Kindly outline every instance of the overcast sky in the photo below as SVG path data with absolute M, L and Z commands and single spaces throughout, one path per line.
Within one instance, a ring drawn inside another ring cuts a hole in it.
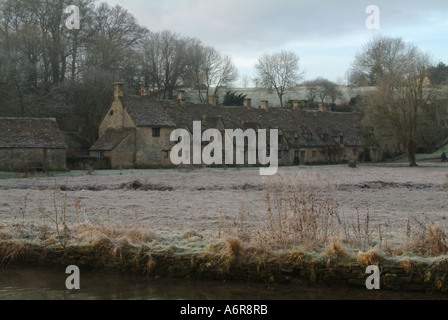
M 344 77 L 356 53 L 362 50 L 362 46 L 376 35 L 383 35 L 399 37 L 416 45 L 422 50 L 431 54 L 435 63 L 442 61 L 448 65 L 448 0 L 317 0 L 313 1 L 293 0 L 106 0 L 111 5 L 119 4 L 124 7 L 137 18 L 140 24 L 145 26 L 152 31 L 170 30 L 191 37 L 199 38 L 204 44 L 213 46 L 223 53 L 231 55 L 241 75 L 253 75 L 255 62 L 265 52 L 273 53 L 282 50 L 293 51 L 299 55 L 301 68 L 305 71 L 305 79 L 309 80 L 321 76 L 334 81 Z M 366 26 L 366 19 L 371 15 L 366 13 L 366 8 L 370 5 L 376 5 L 380 11 L 380 30 L 369 30 Z

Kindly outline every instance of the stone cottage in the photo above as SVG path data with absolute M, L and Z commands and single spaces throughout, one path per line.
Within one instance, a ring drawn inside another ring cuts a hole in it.
M 171 167 L 170 152 L 175 143 L 170 141 L 171 132 L 178 127 L 186 130 L 193 133 L 193 121 L 201 121 L 203 130 L 211 128 L 219 130 L 224 136 L 225 129 L 268 129 L 278 129 L 279 155 L 279 165 L 289 165 L 337 163 L 360 159 L 363 149 L 359 138 L 359 115 L 351 113 L 338 113 L 322 111 L 313 112 L 301 110 L 296 106 L 292 109 L 278 108 L 269 108 L 268 101 L 262 101 L 260 106 L 251 106 L 251 99 L 246 99 L 243 106 L 230 107 L 217 105 L 215 97 L 210 95 L 208 103 L 198 104 L 184 101 L 184 92 L 179 90 L 177 100 L 158 100 L 147 94 L 147 88 L 142 86 L 140 96 L 124 96 L 122 84 L 114 84 L 114 99 L 100 125 L 98 141 L 90 148 L 91 156 L 108 157 L 112 168 L 136 168 Z M 247 160 L 247 149 L 245 156 Z
M 55 119 L 21 118 L 0 118 L 0 171 L 56 170 L 57 171 L 66 169 L 66 147 L 64 139 Z
M 101 122 L 99 129 L 99 138 L 89 151 L 92 156 L 103 157 L 109 157 L 111 168 L 140 168 L 164 166 L 169 166 L 171 163 L 169 156 L 169 152 L 174 144 L 170 142 L 170 136 L 171 132 L 176 126 L 160 104 L 154 97 L 148 96 L 144 90 L 141 96 L 124 96 L 122 84 L 114 84 L 114 99 L 108 111 Z

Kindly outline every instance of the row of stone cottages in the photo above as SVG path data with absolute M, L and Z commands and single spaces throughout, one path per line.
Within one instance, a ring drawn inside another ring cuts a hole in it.
M 278 154 L 279 164 L 285 166 L 307 164 L 342 163 L 352 160 L 363 160 L 364 151 L 360 141 L 359 116 L 353 113 L 339 113 L 318 111 L 314 112 L 299 110 L 297 102 L 293 109 L 269 108 L 267 101 L 262 101 L 260 107 L 252 107 L 250 98 L 244 101 L 244 106 L 230 107 L 217 105 L 214 95 L 209 97 L 209 103 L 203 104 L 188 103 L 184 99 L 184 91 L 179 91 L 177 100 L 158 100 L 148 94 L 147 86 L 142 86 L 140 96 L 123 95 L 123 85 L 117 82 L 114 86 L 114 100 L 99 126 L 99 138 L 89 151 L 92 156 L 107 157 L 110 161 L 111 168 L 134 168 L 171 167 L 170 151 L 177 142 L 170 141 L 171 132 L 175 129 L 181 128 L 193 133 L 193 121 L 201 121 L 203 131 L 209 129 L 219 129 L 224 136 L 225 129 L 255 129 L 278 129 L 279 134 L 278 138 L 279 146 Z M 247 148 L 244 155 L 247 161 Z
M 114 100 L 99 126 L 99 138 L 90 149 L 91 156 L 106 159 L 110 168 L 138 168 L 171 167 L 170 151 L 177 142 L 170 141 L 171 132 L 177 128 L 183 128 L 192 133 L 193 121 L 202 121 L 202 130 L 213 128 L 224 133 L 225 129 L 278 129 L 279 135 L 279 165 L 340 163 L 352 160 L 362 160 L 366 155 L 361 144 L 358 126 L 360 117 L 354 113 L 315 112 L 299 110 L 297 103 L 293 109 L 269 108 L 267 101 L 263 101 L 260 107 L 252 107 L 250 99 L 246 99 L 243 107 L 228 107 L 217 105 L 214 96 L 209 96 L 209 104 L 195 104 L 184 101 L 184 91 L 178 91 L 178 100 L 164 100 L 160 101 L 149 95 L 146 86 L 142 86 L 141 96 L 124 96 L 122 84 L 116 83 L 114 87 Z M 14 171 L 26 168 L 38 168 L 50 170 L 62 170 L 66 169 L 67 140 L 60 131 L 55 119 L 15 118 L 0 118 L 0 171 Z M 373 148 L 367 156 L 378 161 Z

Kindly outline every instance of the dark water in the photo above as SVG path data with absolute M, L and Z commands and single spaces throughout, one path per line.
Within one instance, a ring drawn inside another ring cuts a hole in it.
M 67 290 L 65 286 L 66 279 L 69 275 L 65 274 L 65 270 L 51 269 L 45 269 L 1 268 L 0 273 L 0 300 L 92 300 L 96 299 L 107 300 L 254 300 L 355 300 L 379 299 L 412 300 L 418 299 L 448 300 L 448 295 L 402 292 L 396 292 L 381 290 L 346 289 L 322 287 L 302 287 L 291 285 L 268 285 L 260 283 L 185 280 L 179 279 L 150 279 L 144 276 L 115 274 L 109 274 L 81 271 L 80 284 L 80 290 Z

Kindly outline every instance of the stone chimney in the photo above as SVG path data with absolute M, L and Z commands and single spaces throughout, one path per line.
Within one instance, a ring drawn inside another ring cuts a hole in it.
M 148 86 L 146 84 L 142 84 L 141 87 L 141 96 L 148 96 L 149 94 Z
M 123 95 L 123 83 L 117 82 L 118 83 L 114 83 L 114 98 L 116 98 L 123 97 L 124 93 Z
M 208 101 L 211 106 L 216 106 L 217 102 L 216 101 L 216 96 L 214 95 L 209 95 L 208 97 Z
M 268 108 L 268 101 L 266 100 L 262 100 L 261 103 L 260 109 L 266 110 L 267 112 Z
M 178 90 L 177 93 L 177 100 L 180 101 L 184 101 L 184 95 L 185 91 L 183 90 Z
M 293 109 L 295 110 L 299 110 L 300 102 L 299 100 L 294 100 L 293 103 Z
M 251 108 L 251 99 L 247 98 L 245 98 L 243 104 L 245 108 Z

